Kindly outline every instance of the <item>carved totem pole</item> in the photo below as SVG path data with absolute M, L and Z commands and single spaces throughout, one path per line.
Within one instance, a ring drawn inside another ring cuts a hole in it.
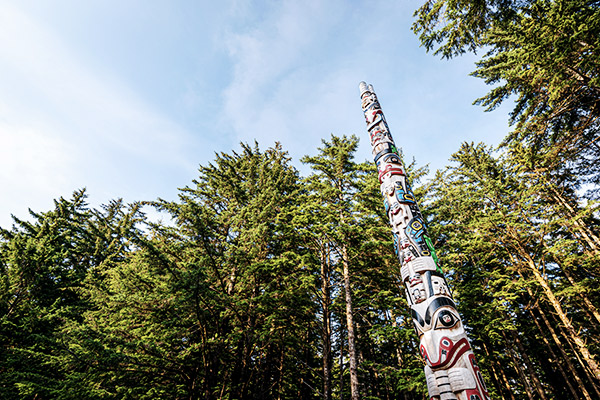
M 385 209 L 392 229 L 396 254 L 400 260 L 402 280 L 405 286 L 405 293 L 411 309 L 415 330 L 420 340 L 420 351 L 425 361 L 425 372 L 430 400 L 488 400 L 489 396 L 451 294 L 447 285 L 430 239 L 427 235 L 425 224 L 409 185 L 404 167 L 398 153 L 376 96 L 371 85 L 361 82 L 360 89 L 363 110 L 370 138 L 374 160 L 377 165 Z

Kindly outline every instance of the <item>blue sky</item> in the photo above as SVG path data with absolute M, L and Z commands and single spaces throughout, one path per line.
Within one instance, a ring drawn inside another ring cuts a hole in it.
M 362 138 L 357 160 L 371 159 L 357 85 L 363 80 L 374 85 L 394 138 L 407 156 L 434 169 L 442 168 L 463 141 L 482 141 L 496 146 L 508 131 L 506 106 L 488 114 L 471 103 L 490 89 L 481 81 L 468 75 L 474 68 L 474 55 L 446 61 L 426 53 L 410 29 L 416 1 L 261 1 L 55 0 L 49 3 L 32 0 L 0 0 L 0 227 L 11 227 L 10 213 L 26 219 L 28 208 L 42 212 L 52 208 L 54 198 L 67 197 L 75 190 L 86 186 L 92 207 L 121 197 L 126 201 L 176 198 L 178 189 L 197 177 L 197 165 L 210 163 L 215 153 L 239 148 L 239 143 L 258 141 L 263 150 L 279 140 L 303 173 L 307 172 L 298 160 L 305 154 L 315 154 L 322 139 L 334 134 L 355 134 Z

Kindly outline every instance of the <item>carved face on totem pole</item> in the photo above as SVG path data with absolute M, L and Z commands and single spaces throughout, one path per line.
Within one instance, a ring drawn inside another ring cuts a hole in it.
M 386 121 L 371 86 L 361 83 L 361 99 L 376 165 L 386 212 L 392 228 L 395 250 L 401 265 L 401 273 L 407 299 L 411 309 L 415 330 L 420 339 L 420 351 L 426 363 L 425 371 L 430 398 L 434 400 L 449 400 L 453 399 L 484 400 L 489 398 L 459 315 L 441 270 L 424 222 L 407 179 L 404 167 L 398 154 Z

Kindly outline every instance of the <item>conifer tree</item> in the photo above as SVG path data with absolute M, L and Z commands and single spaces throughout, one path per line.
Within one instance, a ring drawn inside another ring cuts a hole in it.
M 415 378 L 422 374 L 421 360 L 411 355 L 416 353 L 417 344 L 412 336 L 412 319 L 405 312 L 406 306 L 399 278 L 399 272 L 386 218 L 381 206 L 379 185 L 373 163 L 356 163 L 353 155 L 358 144 L 358 138 L 332 135 L 330 140 L 324 140 L 318 155 L 305 157 L 301 160 L 311 166 L 313 173 L 305 179 L 307 197 L 302 208 L 305 221 L 312 221 L 303 228 L 309 232 L 314 251 L 320 254 L 325 248 L 328 255 L 325 268 L 329 270 L 329 276 L 321 276 L 322 282 L 328 282 L 331 299 L 331 317 L 334 324 L 333 332 L 338 332 L 332 352 L 337 352 L 335 371 L 340 378 L 337 385 L 332 384 L 333 396 L 359 396 L 367 398 L 408 398 L 427 389 Z M 347 360 L 350 366 L 346 374 L 343 360 Z M 343 377 L 350 378 L 350 386 L 344 383 Z M 352 369 L 355 362 L 356 368 L 355 377 Z M 353 390 L 353 379 L 358 383 Z
M 41 213 L 30 211 L 31 222 L 14 217 L 13 229 L 0 231 L 2 239 L 0 243 L 1 289 L 0 335 L 2 346 L 0 397 L 29 399 L 46 398 L 72 399 L 85 397 L 94 398 L 97 393 L 93 389 L 82 384 L 81 380 L 85 373 L 85 366 L 80 366 L 73 357 L 67 344 L 70 324 L 82 322 L 81 315 L 89 306 L 87 299 L 82 293 L 83 286 L 88 276 L 102 273 L 104 266 L 123 258 L 129 248 L 126 238 L 136 234 L 135 224 L 140 220 L 139 205 L 126 206 L 120 201 L 114 201 L 99 210 L 89 209 L 86 203 L 86 190 L 77 190 L 70 199 L 61 198 L 55 201 L 53 210 Z
M 441 199 L 434 209 L 438 237 L 444 245 L 442 249 L 453 262 L 457 297 L 462 301 L 473 302 L 474 322 L 468 325 L 474 329 L 487 357 L 482 362 L 491 362 L 497 394 L 510 392 L 511 369 L 516 373 L 515 378 L 530 398 L 548 398 L 552 396 L 569 396 L 569 392 L 578 391 L 587 398 L 598 389 L 594 373 L 595 355 L 585 343 L 590 321 L 578 317 L 577 306 L 567 305 L 561 292 L 568 287 L 564 272 L 550 256 L 563 241 L 559 219 L 545 199 L 543 185 L 520 174 L 519 166 L 509 163 L 510 159 L 494 158 L 485 146 L 464 144 L 459 152 L 452 157 L 459 164 L 437 178 L 433 193 Z M 539 357 L 544 353 L 543 347 L 562 357 L 555 361 L 564 371 L 556 376 L 557 368 L 546 368 L 547 362 Z M 540 313 L 536 315 L 540 328 L 531 325 L 531 314 L 525 311 L 533 307 Z M 563 326 L 563 331 L 547 336 L 554 323 Z M 573 358 L 580 360 L 579 367 L 573 367 Z M 510 356 L 505 362 L 499 361 L 505 354 Z M 569 344 L 570 350 L 564 350 L 564 344 Z M 587 330 L 578 330 L 578 323 Z
M 356 204 L 354 200 L 358 187 L 359 176 L 365 171 L 366 165 L 359 165 L 353 161 L 353 154 L 356 150 L 358 143 L 358 137 L 339 137 L 332 135 L 329 142 L 324 140 L 317 156 L 305 156 L 301 161 L 310 165 L 315 172 L 309 180 L 309 190 L 318 191 L 318 200 L 326 206 L 327 220 L 330 224 L 329 235 L 336 252 L 337 263 L 341 266 L 344 292 L 345 309 L 350 379 L 351 399 L 356 400 L 360 398 L 358 376 L 358 361 L 356 343 L 354 316 L 352 304 L 351 267 L 351 242 L 357 240 L 359 227 L 355 217 L 356 211 Z
M 242 153 L 218 154 L 214 163 L 201 167 L 193 186 L 181 189 L 179 201 L 158 201 L 152 204 L 172 215 L 173 225 L 153 224 L 146 239 L 139 241 L 137 249 L 125 260 L 106 272 L 102 285 L 90 285 L 88 295 L 93 305 L 84 314 L 84 324 L 72 328 L 77 340 L 70 344 L 78 357 L 92 364 L 99 359 L 103 363 L 92 368 L 92 380 L 107 397 L 141 398 L 236 398 L 253 399 L 276 398 L 313 398 L 315 358 L 313 351 L 315 308 L 312 301 L 313 276 L 308 273 L 291 219 L 297 201 L 298 173 L 289 163 L 289 158 L 279 145 L 264 152 L 256 146 L 242 145 Z

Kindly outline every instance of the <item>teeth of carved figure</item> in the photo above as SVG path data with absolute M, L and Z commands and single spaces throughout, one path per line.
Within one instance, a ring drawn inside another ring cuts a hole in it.
M 430 400 L 489 400 L 489 396 L 461 321 L 427 231 L 426 221 L 421 214 L 412 191 L 403 165 L 372 85 L 361 82 L 359 87 L 361 95 L 361 103 L 371 141 L 372 153 L 377 167 L 384 207 L 392 229 L 395 251 L 401 266 L 401 277 L 405 287 L 405 294 L 411 309 L 415 329 L 420 341 L 420 350 L 425 362 L 425 372 Z

